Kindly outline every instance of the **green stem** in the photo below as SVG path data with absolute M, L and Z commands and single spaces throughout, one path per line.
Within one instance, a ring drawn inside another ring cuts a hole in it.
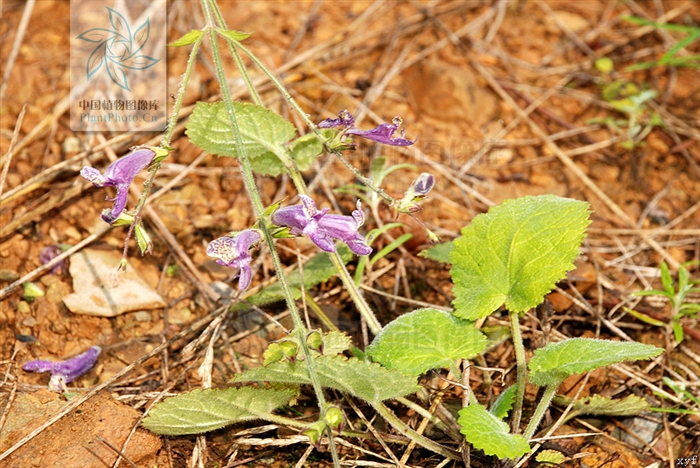
M 298 336 L 308 370 L 312 386 L 316 395 L 322 418 L 325 420 L 326 403 L 324 395 L 306 339 L 306 329 L 301 318 L 278 255 L 274 245 L 274 240 L 265 221 L 259 223 L 264 239 L 268 245 L 278 279 L 281 286 L 295 326 L 295 332 Z M 263 205 L 254 178 L 238 123 L 235 110 L 225 78 L 224 69 L 215 34 L 210 34 L 210 39 L 217 77 L 235 141 L 239 143 L 237 147 L 246 188 L 257 218 L 264 212 Z M 340 464 L 334 442 L 332 431 L 328 430 L 329 444 L 335 466 L 339 468 Z M 201 0 L 208 27 L 213 27 L 214 23 L 208 0 Z
M 516 393 L 511 423 L 512 430 L 516 434 L 520 432 L 520 425 L 527 378 L 527 365 L 524 346 L 519 326 L 519 316 L 518 312 L 509 312 L 511 323 L 511 333 L 514 345 L 516 357 L 517 371 Z
M 253 84 L 247 69 L 244 65 L 238 51 L 231 42 L 226 41 L 227 46 L 245 83 L 253 102 L 257 105 L 262 106 L 262 100 Z M 211 0 L 212 9 L 219 26 L 228 31 L 228 27 L 224 18 L 215 0 Z
M 425 437 L 409 427 L 400 419 L 387 407 L 382 403 L 375 403 L 371 405 L 395 430 L 412 440 L 419 445 L 433 452 L 454 460 L 460 460 L 459 454 Z
M 546 411 L 549 407 L 552 400 L 555 395 L 559 385 L 559 383 L 551 384 L 547 386 L 543 395 L 535 410 L 523 435 L 524 435 L 525 439 L 530 440 L 534 435 Z
M 193 45 L 188 60 L 185 72 L 183 76 L 173 108 L 171 116 L 161 142 L 161 147 L 167 149 L 170 147 L 171 140 L 178 120 L 179 114 L 184 98 L 186 88 L 196 61 L 196 57 L 203 39 L 210 31 L 206 31 L 199 36 Z
M 196 60 L 196 56 L 203 40 L 207 33 L 205 32 L 197 38 L 193 46 L 188 59 L 185 73 L 181 82 L 168 124 L 161 141 L 161 148 L 169 150 L 172 137 L 178 120 L 179 114 L 184 98 L 187 85 Z M 144 189 L 134 210 L 134 219 L 128 230 L 123 251 L 122 261 L 126 260 L 129 242 L 134 230 L 142 221 L 142 212 L 154 180 L 161 165 L 161 159 L 157 159 L 159 161 L 152 165 L 149 171 L 149 176 L 144 185 Z

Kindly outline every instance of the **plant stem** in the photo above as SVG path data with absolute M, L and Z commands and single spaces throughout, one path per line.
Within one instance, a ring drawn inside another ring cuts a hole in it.
M 375 403 L 371 406 L 396 430 L 403 435 L 416 442 L 416 443 L 429 450 L 454 460 L 460 460 L 459 454 L 423 436 L 409 427 L 400 419 L 387 407 L 382 403 Z
M 516 394 L 513 409 L 511 424 L 512 431 L 516 434 L 520 432 L 520 425 L 527 378 L 527 365 L 524 346 L 519 326 L 519 313 L 515 312 L 509 311 L 511 322 L 511 331 L 516 357 L 517 371 Z
M 525 439 L 530 440 L 534 435 L 546 411 L 549 407 L 552 400 L 555 395 L 559 385 L 559 383 L 551 384 L 547 386 L 543 395 L 534 412 L 524 433 Z
M 200 46 L 205 36 L 211 32 L 205 31 L 196 40 L 190 52 L 185 72 L 183 76 L 173 108 L 166 130 L 161 141 L 161 147 L 167 149 L 170 147 L 171 140 L 177 123 L 181 107 L 184 100 L 185 92 L 191 73 L 193 69 Z
M 210 39 L 217 77 L 235 141 L 239 143 L 237 146 L 239 159 L 247 191 L 255 212 L 256 218 L 260 216 L 264 211 L 262 202 L 259 195 L 238 123 L 234 106 L 226 82 L 223 65 L 218 46 L 216 34 L 210 34 Z M 295 326 L 295 332 L 298 336 L 313 388 L 317 398 L 322 418 L 325 420 L 326 404 L 322 389 L 306 339 L 306 329 L 301 318 L 278 255 L 274 245 L 274 240 L 265 221 L 259 224 L 266 242 L 267 242 L 279 282 L 282 289 Z M 326 424 L 330 447 L 335 467 L 339 468 L 340 464 L 330 425 Z M 214 21 L 208 0 L 201 0 L 208 27 L 214 27 Z
M 189 56 L 185 72 L 183 76 L 168 124 L 165 132 L 161 141 L 161 148 L 169 150 L 172 137 L 179 116 L 179 112 L 183 102 L 186 88 L 196 60 L 196 56 L 203 40 L 207 33 L 205 32 L 198 37 L 193 46 Z M 144 189 L 134 210 L 134 218 L 127 232 L 123 253 L 122 260 L 126 260 L 128 250 L 129 242 L 134 230 L 142 221 L 142 213 L 153 182 L 161 165 L 161 158 L 149 168 L 149 176 L 144 185 Z

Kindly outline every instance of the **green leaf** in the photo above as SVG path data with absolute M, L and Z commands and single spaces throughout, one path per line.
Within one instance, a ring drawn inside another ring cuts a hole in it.
M 235 41 L 241 41 L 246 39 L 252 35 L 252 33 L 247 33 L 234 30 L 225 30 L 217 29 L 217 32 L 225 37 Z
M 332 388 L 347 393 L 371 403 L 378 403 L 385 400 L 404 396 L 416 392 L 418 388 L 415 377 L 409 377 L 395 370 L 386 369 L 378 364 L 342 356 L 324 356 L 314 357 L 314 365 L 320 382 L 323 387 Z M 294 363 L 283 361 L 276 362 L 268 366 L 248 371 L 238 375 L 232 380 L 235 382 L 264 381 L 274 383 L 297 384 L 311 384 L 306 362 L 300 359 Z
M 449 241 L 447 242 L 441 243 L 419 252 L 418 256 L 437 261 L 449 264 L 451 264 L 450 255 L 454 248 L 454 241 Z
M 141 424 L 154 433 L 168 435 L 180 435 L 197 434 L 218 429 L 234 423 L 258 419 L 264 419 L 267 414 L 284 405 L 297 395 L 294 390 L 279 390 L 245 387 L 239 388 L 196 390 L 167 399 L 155 406 Z
M 404 233 L 393 241 L 388 244 L 381 250 L 370 259 L 370 264 L 374 264 L 379 260 L 395 250 L 413 237 L 413 234 L 409 233 Z
M 451 273 L 455 286 L 454 290 L 456 315 L 469 320 L 475 320 L 490 314 L 504 304 L 509 311 L 522 312 L 541 304 L 544 297 L 567 272 L 574 268 L 573 260 L 578 256 L 578 250 L 589 221 L 588 203 L 551 195 L 535 196 L 529 196 L 505 201 L 500 205 L 491 208 L 488 213 L 476 216 L 470 225 L 462 230 L 462 236 L 454 241 L 454 248 L 449 257 L 453 264 Z
M 530 446 L 523 436 L 510 433 L 508 425 L 487 410 L 484 406 L 477 404 L 472 404 L 459 411 L 459 417 L 458 421 L 461 427 L 460 432 L 465 435 L 467 441 L 488 455 L 494 455 L 501 459 L 506 458 L 515 459 L 530 451 Z
M 536 385 L 547 385 L 560 383 L 569 376 L 582 373 L 620 362 L 647 359 L 661 354 L 664 350 L 651 345 L 634 342 L 617 342 L 605 340 L 578 338 L 574 338 L 556 343 L 551 343 L 544 348 L 538 349 L 529 364 L 530 373 L 529 380 Z
M 305 263 L 303 267 L 304 287 L 306 291 L 323 282 L 327 281 L 338 273 L 327 253 L 319 253 Z M 254 305 L 261 306 L 284 300 L 284 295 L 280 283 L 276 283 L 265 288 L 261 291 L 246 299 L 246 301 Z M 301 296 L 301 276 L 297 267 L 286 278 L 296 300 Z M 339 245 L 337 250 L 340 255 L 343 262 L 346 263 L 352 258 L 352 253 L 346 245 Z M 241 310 L 249 307 L 244 303 L 235 306 L 233 310 Z
M 456 359 L 468 359 L 480 353 L 486 348 L 487 338 L 470 322 L 459 319 L 444 311 L 426 308 L 417 310 L 399 317 L 384 327 L 365 351 L 375 360 L 390 369 L 396 369 L 405 374 L 417 376 L 431 369 L 438 368 L 449 368 Z
M 311 168 L 316 158 L 323 153 L 323 145 L 314 133 L 310 133 L 292 141 L 282 150 L 287 151 L 296 162 L 297 168 L 301 171 L 305 171 Z M 269 175 L 274 177 L 288 171 L 281 160 L 272 152 L 269 151 L 259 156 L 251 159 L 251 168 L 257 173 L 264 175 Z M 329 130 L 321 130 L 326 134 Z
M 646 400 L 635 395 L 630 395 L 624 398 L 615 400 L 598 395 L 585 397 L 574 402 L 572 406 L 572 413 L 575 413 L 574 417 L 582 414 L 591 415 L 624 416 L 633 416 L 650 408 Z M 565 407 L 571 403 L 571 399 L 557 396 L 554 401 L 557 405 Z
M 536 459 L 537 462 L 546 464 L 547 465 L 552 465 L 557 466 L 564 462 L 566 457 L 563 453 L 556 450 L 551 449 L 547 449 L 542 451 L 537 454 Z
M 275 113 L 263 107 L 248 103 L 234 102 L 234 108 L 247 156 L 252 159 L 270 152 L 284 151 L 283 145 L 295 136 L 295 127 Z M 239 157 L 239 144 L 235 140 L 229 121 L 226 109 L 222 101 L 212 103 L 197 102 L 191 116 L 186 125 L 186 132 L 192 143 L 204 151 L 221 156 Z
M 168 45 L 171 47 L 180 47 L 190 45 L 195 43 L 204 32 L 203 30 L 192 30 L 187 33 L 180 38 L 173 42 Z
M 352 347 L 352 338 L 343 332 L 337 331 L 331 331 L 322 335 L 323 349 L 323 354 L 327 356 L 336 355 L 348 350 Z
M 512 385 L 501 393 L 491 407 L 490 412 L 495 416 L 500 419 L 504 419 L 512 407 L 515 400 L 516 385 Z

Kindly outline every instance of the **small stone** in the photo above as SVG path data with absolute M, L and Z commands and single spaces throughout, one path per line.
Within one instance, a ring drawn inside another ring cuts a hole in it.
M 22 325 L 26 326 L 27 327 L 34 327 L 38 323 L 36 319 L 33 317 L 27 317 L 22 321 Z
M 25 315 L 31 313 L 31 308 L 27 302 L 25 301 L 20 301 L 17 307 L 17 310 L 20 314 Z
M 62 146 L 62 151 L 64 155 L 70 155 L 78 153 L 81 151 L 81 142 L 77 137 L 69 136 L 64 139 Z
M 93 249 L 86 249 L 72 256 L 69 270 L 73 280 L 74 293 L 66 297 L 62 300 L 71 312 L 78 314 L 107 317 L 113 317 L 127 312 L 163 308 L 166 304 L 162 297 L 153 290 L 140 275 L 131 263 L 127 262 L 126 271 L 121 271 L 117 269 L 122 259 L 120 254 L 113 251 L 108 251 Z
M 13 282 L 20 278 L 20 276 L 18 272 L 13 270 L 2 269 L 1 271 L 0 269 L 0 281 Z
M 40 281 L 45 286 L 49 287 L 54 284 L 61 281 L 60 278 L 54 275 L 46 275 L 42 277 L 41 276 Z
M 186 324 L 191 322 L 193 318 L 192 313 L 188 308 L 185 308 L 172 311 L 168 314 L 168 322 L 172 324 L 179 325 Z
M 151 313 L 146 311 L 139 311 L 134 314 L 134 320 L 138 322 L 147 322 L 151 320 Z

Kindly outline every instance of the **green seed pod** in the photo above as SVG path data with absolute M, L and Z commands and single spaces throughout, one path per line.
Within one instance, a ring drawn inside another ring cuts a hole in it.
M 323 342 L 322 337 L 320 333 L 316 331 L 313 331 L 307 335 L 307 343 L 310 349 L 312 349 L 322 354 L 323 352 Z

